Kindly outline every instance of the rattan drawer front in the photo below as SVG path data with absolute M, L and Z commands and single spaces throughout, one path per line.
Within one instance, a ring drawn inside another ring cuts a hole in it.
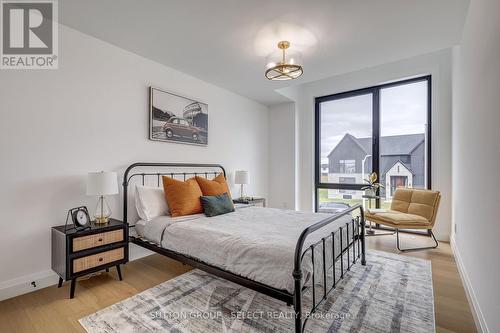
M 97 234 L 74 238 L 72 242 L 73 252 L 79 251 L 104 245 L 122 241 L 124 240 L 124 232 L 123 228 L 118 230 L 115 230 Z
M 79 272 L 99 266 L 112 262 L 119 260 L 124 259 L 124 247 L 119 248 L 88 256 L 76 259 L 73 262 L 73 272 L 75 273 Z

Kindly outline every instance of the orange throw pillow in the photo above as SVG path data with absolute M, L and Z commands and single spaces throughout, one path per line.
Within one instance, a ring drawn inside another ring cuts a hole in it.
M 163 183 L 166 201 L 171 211 L 172 218 L 173 217 L 196 214 L 204 212 L 203 211 L 200 198 L 203 194 L 195 178 L 191 178 L 185 181 L 180 181 L 163 175 Z
M 195 177 L 204 196 L 213 196 L 220 195 L 226 193 L 231 197 L 228 185 L 224 176 L 222 173 L 212 180 L 206 179 L 207 178 L 197 176 Z

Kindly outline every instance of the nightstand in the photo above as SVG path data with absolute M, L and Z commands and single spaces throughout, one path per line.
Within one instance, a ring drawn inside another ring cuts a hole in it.
M 253 197 L 246 197 L 248 198 L 240 199 L 242 198 L 235 199 L 234 198 L 233 203 L 243 204 L 247 204 L 249 205 L 265 207 L 266 206 L 266 202 L 265 198 Z
M 52 268 L 59 276 L 59 282 L 58 287 L 61 287 L 63 280 L 71 280 L 70 298 L 74 298 L 76 279 L 79 277 L 102 270 L 109 271 L 110 267 L 115 266 L 120 280 L 122 280 L 120 265 L 128 262 L 129 255 L 128 250 L 128 229 L 127 224 L 111 218 L 107 224 L 91 224 L 90 229 L 79 231 L 73 229 L 65 231 L 65 225 L 57 226 L 52 228 Z

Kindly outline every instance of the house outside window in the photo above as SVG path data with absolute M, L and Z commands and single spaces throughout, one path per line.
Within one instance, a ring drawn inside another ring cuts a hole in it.
M 392 198 L 395 189 L 399 186 L 421 188 L 425 188 L 424 178 L 425 172 L 425 133 L 415 134 L 389 136 L 380 138 L 380 144 L 382 148 L 380 154 L 380 175 L 379 182 L 385 186 L 380 192 L 380 196 L 388 200 Z M 329 171 L 329 179 L 333 179 L 339 184 L 356 184 L 363 181 L 370 173 L 372 169 L 368 167 L 356 169 L 356 165 L 362 166 L 362 157 L 370 155 L 371 137 L 366 137 L 358 138 L 351 134 L 347 133 L 344 139 L 337 144 L 328 155 L 331 164 L 338 161 L 339 169 Z M 340 189 L 328 191 L 328 198 L 335 199 L 344 194 L 355 194 L 356 198 L 360 199 L 363 193 L 362 191 Z M 352 156 L 359 156 L 358 160 L 345 159 Z M 353 176 L 346 177 L 346 173 Z

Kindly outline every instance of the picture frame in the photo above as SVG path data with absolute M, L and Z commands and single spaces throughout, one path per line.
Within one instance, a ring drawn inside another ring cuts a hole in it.
M 153 141 L 157 141 L 178 143 L 202 146 L 208 146 L 208 104 L 204 102 L 151 86 L 149 88 L 149 139 Z

